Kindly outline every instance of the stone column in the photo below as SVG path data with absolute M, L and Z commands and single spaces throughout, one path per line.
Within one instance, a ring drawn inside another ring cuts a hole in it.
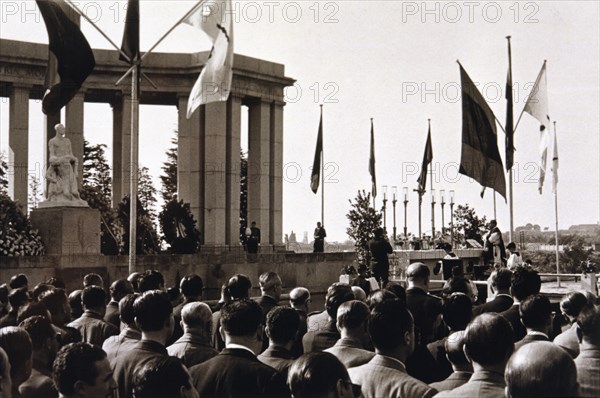
M 131 95 L 123 93 L 116 96 L 116 101 L 112 104 L 113 110 L 113 150 L 112 168 L 113 172 L 112 177 L 113 186 L 112 193 L 113 208 L 117 206 L 123 197 L 129 193 L 130 167 L 130 140 L 131 136 L 130 132 L 131 124 Z
M 84 94 L 83 90 L 80 90 L 66 107 L 65 120 L 66 137 L 70 139 L 73 155 L 79 160 L 78 167 L 78 175 L 77 179 L 79 189 L 82 185 L 83 169 L 83 159 L 84 137 L 83 131 L 84 125 Z
M 240 193 L 240 179 L 241 163 L 240 159 L 241 143 L 241 114 L 242 98 L 231 94 L 227 102 L 226 163 L 226 244 L 233 246 L 239 245 Z
M 270 224 L 270 200 L 271 196 L 270 187 L 270 171 L 271 153 L 270 140 L 271 136 L 270 131 L 271 123 L 270 108 L 270 104 L 259 99 L 257 102 L 249 104 L 249 142 L 248 165 L 248 223 L 255 221 L 261 230 L 261 244 L 266 245 L 272 243 L 271 239 Z
M 203 138 L 204 161 L 203 165 L 204 179 L 204 222 L 203 239 L 205 245 L 224 245 L 226 241 L 225 233 L 226 227 L 226 194 L 227 190 L 225 166 L 226 162 L 226 139 L 227 117 L 227 102 L 215 102 L 201 106 L 200 133 Z
M 203 211 L 202 211 L 204 200 L 201 187 L 200 159 L 203 159 L 203 153 L 200 147 L 200 112 L 195 110 L 190 119 L 186 118 L 188 98 L 188 94 L 183 94 L 178 97 L 178 142 L 177 175 L 177 189 L 178 199 L 190 204 L 190 208 L 197 223 L 197 227 L 201 232 L 203 229 Z
M 28 122 L 29 114 L 29 94 L 30 88 L 25 86 L 13 86 L 10 96 L 9 111 L 9 139 L 8 168 L 9 196 L 19 203 L 24 212 L 27 212 L 28 202 L 28 156 L 29 126 Z
M 283 194 L 282 190 L 283 178 L 283 110 L 284 102 L 273 102 L 271 105 L 271 143 L 270 184 L 270 241 L 275 244 L 282 243 L 282 198 Z

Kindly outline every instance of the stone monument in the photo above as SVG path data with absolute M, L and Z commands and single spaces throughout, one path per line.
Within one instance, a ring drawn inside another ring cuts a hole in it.
M 59 123 L 55 126 L 56 136 L 49 140 L 48 144 L 49 156 L 49 163 L 45 175 L 47 184 L 45 201 L 40 203 L 38 208 L 33 210 L 31 214 L 32 225 L 38 230 L 46 249 L 47 254 L 69 255 L 78 254 L 100 254 L 100 214 L 98 210 L 91 209 L 86 202 L 80 198 L 77 181 L 79 160 L 73 155 L 70 140 L 66 136 L 65 126 Z

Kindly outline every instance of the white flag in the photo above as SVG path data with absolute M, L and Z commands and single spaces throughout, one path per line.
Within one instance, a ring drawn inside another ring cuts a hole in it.
M 552 167 L 553 179 L 553 193 L 556 193 L 558 180 L 558 171 L 559 163 L 558 156 L 557 143 L 557 139 L 556 130 L 554 133 L 554 138 L 553 159 Z
M 524 111 L 528 113 L 540 122 L 540 143 L 539 147 L 540 161 L 540 175 L 538 185 L 539 191 L 541 195 L 546 171 L 547 155 L 550 142 L 549 129 L 550 119 L 548 113 L 548 100 L 547 91 L 546 68 L 546 62 L 544 62 L 531 93 L 525 105 Z
M 224 101 L 228 99 L 231 87 L 232 79 L 233 51 L 233 25 L 231 0 L 202 0 L 183 22 L 201 30 L 208 36 L 212 43 L 212 47 L 209 57 L 191 91 L 188 103 L 187 116 L 188 120 L 194 111 L 201 105 L 213 102 Z

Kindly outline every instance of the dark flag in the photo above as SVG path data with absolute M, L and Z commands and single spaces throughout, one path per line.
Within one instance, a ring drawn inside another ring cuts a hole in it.
M 423 159 L 421 171 L 420 175 L 417 181 L 418 183 L 418 189 L 420 193 L 424 193 L 426 189 L 427 173 L 428 167 L 431 162 L 433 158 L 431 138 L 431 132 L 429 127 L 427 140 Z
M 491 188 L 500 194 L 506 199 L 506 191 L 504 171 L 497 144 L 497 135 L 494 114 L 460 63 L 460 68 L 462 92 L 462 139 L 461 162 L 459 172 L 479 182 L 482 186 Z
M 507 73 L 506 93 L 507 107 L 505 132 L 506 134 L 506 170 L 509 171 L 513 167 L 514 161 L 514 134 L 513 111 L 513 103 L 512 80 L 512 72 L 509 67 L 508 75 Z
M 311 190 L 316 194 L 318 189 L 321 171 L 321 159 L 323 151 L 323 129 L 322 122 L 323 124 L 322 111 L 321 107 L 321 113 L 318 131 L 318 133 L 315 154 L 313 164 L 311 179 Z
M 127 9 L 125 25 L 121 48 L 121 51 L 127 55 L 130 60 L 131 65 L 140 58 L 139 43 L 140 32 L 139 11 L 139 0 L 128 0 L 128 4 Z M 129 61 L 121 54 L 118 58 L 123 61 Z
M 52 57 L 56 58 L 58 74 L 61 82 L 52 85 L 43 97 L 42 110 L 44 114 L 53 114 L 61 110 L 76 94 L 85 80 L 91 73 L 95 66 L 95 59 L 91 48 L 77 24 L 67 15 L 74 12 L 63 0 L 36 0 L 45 23 L 49 38 L 49 47 L 50 51 L 48 76 L 46 82 L 52 81 Z
M 372 184 L 372 195 L 374 199 L 377 194 L 376 182 L 375 163 L 375 153 L 374 134 L 373 119 L 371 119 L 371 124 L 370 145 L 370 149 L 369 168 L 369 172 L 371 176 Z

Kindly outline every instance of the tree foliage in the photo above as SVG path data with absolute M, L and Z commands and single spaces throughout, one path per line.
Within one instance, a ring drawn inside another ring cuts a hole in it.
M 144 208 L 139 198 L 137 201 L 136 234 L 136 254 L 144 255 L 145 254 L 156 254 L 160 252 L 159 240 L 156 231 L 147 211 Z M 118 206 L 118 219 L 123 228 L 123 249 L 125 253 L 129 253 L 129 233 L 130 201 L 129 196 L 125 196 Z
M 40 238 L 36 230 L 34 230 L 28 218 L 22 211 L 21 207 L 5 193 L 0 193 L 0 256 L 38 256 L 44 254 L 44 247 Z
M 38 203 L 43 200 L 43 195 L 40 180 L 36 175 L 29 175 L 29 184 L 28 203 L 28 207 L 30 210 L 38 207 Z
M 163 235 L 162 239 L 170 246 L 169 252 L 175 254 L 192 254 L 197 252 L 201 241 L 200 231 L 196 228 L 196 223 L 188 203 L 185 203 L 181 200 L 179 201 L 175 198 L 165 204 L 163 210 L 159 215 L 160 224 Z
M 248 201 L 248 155 L 242 151 L 240 151 L 240 225 L 248 225 L 247 219 Z
M 483 236 L 485 233 L 487 226 L 487 220 L 485 216 L 480 218 L 468 204 L 462 205 L 459 204 L 454 211 L 454 236 L 453 238 L 455 242 L 461 242 L 467 239 L 473 239 L 483 245 Z
M 166 153 L 167 157 L 167 161 L 163 163 L 162 169 L 164 173 L 160 177 L 162 185 L 161 192 L 161 196 L 165 205 L 177 197 L 177 186 L 178 182 L 177 178 L 178 146 L 178 132 L 175 130 L 175 136 L 171 140 L 172 147 L 168 149 Z
M 350 211 L 346 215 L 351 225 L 347 228 L 347 234 L 355 243 L 355 248 L 358 261 L 367 263 L 370 257 L 369 252 L 368 243 L 374 236 L 374 230 L 382 225 L 382 213 L 374 209 L 371 205 L 371 194 L 361 190 L 357 195 L 353 201 L 349 200 L 351 207 Z
M 0 194 L 7 194 L 8 190 L 8 166 L 6 160 L 6 156 L 5 152 L 0 152 Z
M 142 205 L 145 210 L 148 217 L 153 224 L 155 224 L 157 220 L 157 209 L 156 211 L 157 200 L 156 196 L 157 194 L 157 190 L 154 186 L 150 174 L 148 167 L 140 167 L 139 171 L 138 190 L 138 196 L 140 201 Z

